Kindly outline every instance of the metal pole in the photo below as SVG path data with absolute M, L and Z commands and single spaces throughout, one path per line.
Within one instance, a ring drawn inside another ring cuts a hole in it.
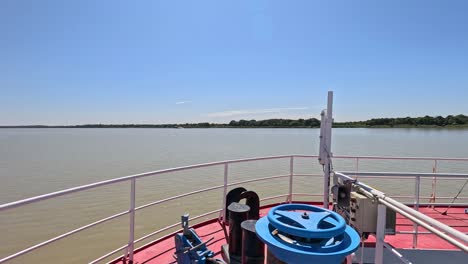
M 465 234 L 460 231 L 442 223 L 424 214 L 414 210 L 395 200 L 391 198 L 384 195 L 379 194 L 373 190 L 371 193 L 379 198 L 379 200 L 383 200 L 398 208 L 402 211 L 406 212 L 419 219 L 441 230 L 466 243 L 468 242 L 468 238 Z
M 289 187 L 289 195 L 288 200 L 289 198 L 289 203 L 292 203 L 292 199 L 293 199 L 292 195 L 293 183 L 294 163 L 294 156 L 291 156 L 290 159 L 290 170 Z
M 224 220 L 226 213 L 226 200 L 228 180 L 228 162 L 224 163 L 224 177 L 223 194 L 223 198 L 221 207 L 222 209 L 219 219 L 220 217 L 225 224 L 226 220 L 225 218 Z
M 356 160 L 356 172 L 359 172 L 359 157 L 357 157 Z M 355 175 L 355 179 L 357 180 L 358 179 L 357 175 Z
M 323 197 L 323 207 L 328 209 L 329 205 L 329 195 L 330 183 L 331 161 L 332 154 L 331 149 L 331 144 L 332 126 L 333 120 L 332 115 L 333 95 L 333 91 L 328 92 L 327 112 L 322 111 L 321 116 L 321 131 L 320 138 L 321 142 L 320 147 L 320 162 L 324 167 Z
M 377 226 L 376 235 L 375 257 L 374 262 L 377 264 L 382 264 L 383 262 L 383 258 L 384 240 L 385 236 L 386 214 L 386 206 L 381 204 L 378 204 Z
M 437 178 L 435 175 L 432 180 L 432 193 L 430 201 L 431 202 L 435 203 L 436 201 L 436 186 Z M 437 160 L 434 160 L 433 170 L 432 171 L 433 173 L 437 173 Z
M 133 263 L 134 251 L 134 241 L 135 221 L 135 208 L 136 188 L 136 179 L 132 177 L 131 184 L 131 191 L 130 210 L 129 208 L 130 216 L 130 223 L 129 238 L 128 247 L 129 259 L 129 263 L 131 264 Z
M 431 231 L 438 234 L 444 239 L 453 244 L 457 244 L 457 247 L 466 248 L 458 246 L 460 244 L 451 240 L 446 238 L 442 232 L 432 231 L 433 230 L 432 226 L 444 232 L 449 234 L 455 238 L 460 240 L 464 242 L 464 243 L 468 243 L 468 236 L 458 230 L 444 224 L 438 221 L 403 204 L 385 195 L 385 194 L 366 185 L 358 181 L 353 184 L 358 187 L 360 191 L 364 193 L 367 197 L 376 197 L 380 202 L 385 204 L 388 207 L 398 208 L 397 212 L 401 214 L 409 215 L 413 217 L 412 221 L 420 220 L 418 224 Z M 353 180 L 352 178 L 344 174 L 339 172 L 334 172 L 337 176 L 343 179 L 349 180 Z
M 391 203 L 385 200 L 379 198 L 379 202 L 382 203 L 391 209 L 395 211 L 414 222 L 418 222 L 417 223 L 436 235 L 441 238 L 466 252 L 468 252 L 468 247 L 466 244 L 466 240 L 462 239 L 460 240 L 464 242 L 461 242 L 446 234 L 454 235 L 448 231 L 447 234 L 437 229 L 430 223 L 423 222 L 425 221 L 403 210 L 394 204 Z
M 419 211 L 419 206 L 420 188 L 420 176 L 416 176 L 415 181 L 415 192 L 413 206 L 414 204 L 414 209 L 417 211 Z M 418 237 L 418 225 L 419 224 L 415 223 L 413 225 L 414 234 L 413 232 L 413 242 L 412 247 L 415 248 L 417 247 Z
M 319 162 L 323 167 L 324 174 L 323 191 L 323 206 L 324 208 L 328 208 L 328 191 L 327 174 L 326 169 L 327 171 L 327 166 L 328 162 L 327 160 L 326 145 L 325 147 L 326 142 L 325 138 L 326 136 L 325 121 L 326 123 L 325 111 L 322 111 L 321 114 L 320 138 L 319 155 Z
M 329 164 L 326 164 L 324 170 L 324 190 L 323 203 L 323 207 L 327 209 L 329 208 L 329 197 L 330 175 L 330 169 Z

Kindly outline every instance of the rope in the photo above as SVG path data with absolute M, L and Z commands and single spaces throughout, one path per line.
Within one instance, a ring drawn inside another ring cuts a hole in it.
M 442 214 L 443 215 L 447 215 L 448 210 L 449 210 L 455 201 L 461 193 L 468 182 L 468 180 L 466 180 L 464 184 L 457 194 L 453 199 L 449 206 L 447 208 Z

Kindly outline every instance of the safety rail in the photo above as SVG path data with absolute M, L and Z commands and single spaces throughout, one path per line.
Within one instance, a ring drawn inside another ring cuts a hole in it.
M 178 223 L 168 226 L 135 239 L 135 212 L 139 210 L 188 196 L 213 190 L 223 189 L 223 202 L 221 209 L 205 213 L 191 218 L 193 220 L 201 218 L 218 213 L 220 217 L 224 216 L 224 205 L 228 187 L 241 184 L 281 178 L 289 178 L 288 193 L 264 198 L 261 200 L 263 201 L 287 197 L 285 201 L 292 201 L 294 196 L 300 196 L 323 197 L 323 194 L 294 193 L 293 188 L 293 178 L 298 177 L 324 177 L 318 174 L 314 174 L 294 173 L 295 158 L 318 158 L 318 155 L 282 155 L 278 156 L 272 156 L 222 161 L 179 167 L 148 172 L 107 180 L 37 196 L 21 200 L 0 205 L 0 212 L 23 206 L 29 204 L 91 189 L 123 182 L 130 182 L 130 204 L 129 209 L 75 229 L 50 239 L 34 245 L 10 255 L 0 259 L 0 263 L 3 263 L 72 235 L 122 216 L 129 215 L 129 238 L 128 243 L 90 262 L 91 263 L 97 263 L 114 255 L 125 249 L 124 257 L 128 257 L 128 261 L 133 261 L 134 244 L 176 227 L 180 224 Z M 136 180 L 147 177 L 152 177 L 168 173 L 208 167 L 224 165 L 224 182 L 223 184 L 181 194 L 138 206 L 135 203 L 136 191 Z M 234 182 L 229 182 L 229 167 L 231 164 L 266 160 L 275 160 L 278 159 L 289 159 L 289 173 Z M 468 158 L 419 157 L 395 157 L 373 156 L 334 156 L 335 161 L 337 159 L 351 160 L 355 161 L 355 170 L 348 173 L 356 177 L 378 177 L 375 173 L 371 175 L 365 173 L 359 172 L 359 162 L 363 160 L 419 160 L 432 161 L 434 165 L 433 172 L 437 171 L 437 162 L 444 161 L 468 162 Z M 405 176 L 397 175 L 395 177 L 414 177 L 419 180 L 422 177 L 444 177 L 448 175 L 435 173 L 429 174 L 417 174 Z M 382 173 L 381 177 L 389 178 L 396 175 L 392 174 L 383 175 Z M 455 174 L 450 174 L 452 178 L 458 178 L 463 176 L 452 176 Z M 417 196 L 418 206 L 420 197 L 418 191 Z M 468 197 L 459 197 L 460 200 L 467 199 Z M 449 197 L 442 197 L 439 199 L 449 199 Z M 433 188 L 433 196 L 435 196 L 435 188 Z
M 351 181 L 354 186 L 362 193 L 368 197 L 378 201 L 377 224 L 375 256 L 375 263 L 379 264 L 383 263 L 383 249 L 387 248 L 404 263 L 411 263 L 405 257 L 389 244 L 384 241 L 385 233 L 386 207 L 387 207 L 414 222 L 413 245 L 414 249 L 417 243 L 418 229 L 418 224 L 427 230 L 462 250 L 468 253 L 468 236 L 460 231 L 455 229 L 425 215 L 419 212 L 419 198 L 420 178 L 425 177 L 456 178 L 468 179 L 468 174 L 431 173 L 416 173 L 378 172 L 334 172 L 334 180 Z M 390 177 L 394 176 L 401 177 L 408 177 L 415 178 L 415 187 L 414 206 L 411 208 L 402 203 L 391 198 L 384 193 L 361 182 L 355 179 L 358 176 L 371 176 Z M 354 174 L 354 177 L 349 176 L 346 174 Z

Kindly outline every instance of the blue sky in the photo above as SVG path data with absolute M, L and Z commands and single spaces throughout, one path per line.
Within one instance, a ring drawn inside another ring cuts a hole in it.
M 141 123 L 226 122 L 233 119 L 300 118 L 317 117 L 326 103 L 326 91 L 335 90 L 335 121 L 360 120 L 377 117 L 468 114 L 468 5 L 468 1 L 187 1 L 43 1 L 3 0 L 0 4 L 0 125 L 42 124 Z

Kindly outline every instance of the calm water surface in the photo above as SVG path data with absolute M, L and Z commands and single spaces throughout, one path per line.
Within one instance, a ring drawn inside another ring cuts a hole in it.
M 318 151 L 318 129 L 0 129 L 0 204 L 66 188 L 131 174 L 185 165 L 230 159 L 289 154 L 305 154 L 316 155 Z M 127 183 L 120 183 L 113 186 L 100 188 L 8 211 L 0 215 L 0 257 L 101 218 L 124 211 L 128 208 L 129 187 Z M 420 129 L 333 129 L 333 151 L 335 155 L 424 156 L 468 157 L 468 130 Z M 45 247 L 38 251 L 17 259 L 12 263 L 29 263 L 32 259 L 50 263 L 82 263 L 96 258 L 126 243 L 128 236 L 128 217 L 123 217 Z M 158 176 L 150 179 L 142 179 L 137 182 L 137 206 L 180 193 L 222 184 L 223 166 Z M 179 215 L 186 211 L 194 215 L 219 208 L 221 192 L 217 190 L 138 211 L 136 218 L 136 236 L 140 237 L 154 230 L 178 221 Z M 234 181 L 257 177 L 288 174 L 289 160 L 280 160 L 273 162 L 240 164 L 230 168 L 230 177 Z M 432 172 L 432 162 L 406 162 L 360 161 L 359 170 L 414 171 Z M 287 179 L 273 181 L 248 185 L 263 197 L 285 193 L 287 188 Z M 412 183 L 404 184 L 399 181 L 368 181 L 372 184 L 393 194 L 411 194 L 414 187 Z M 318 193 L 321 187 L 320 179 L 295 179 L 295 192 Z M 319 173 L 320 169 L 315 159 L 296 159 L 295 164 L 296 173 Z M 462 182 L 439 182 L 437 195 L 454 195 Z M 438 171 L 455 172 L 468 172 L 467 164 L 440 162 Z M 333 167 L 339 170 L 355 170 L 355 163 L 336 160 Z M 430 194 L 430 181 L 422 189 L 423 194 Z M 468 196 L 466 189 L 462 196 Z

